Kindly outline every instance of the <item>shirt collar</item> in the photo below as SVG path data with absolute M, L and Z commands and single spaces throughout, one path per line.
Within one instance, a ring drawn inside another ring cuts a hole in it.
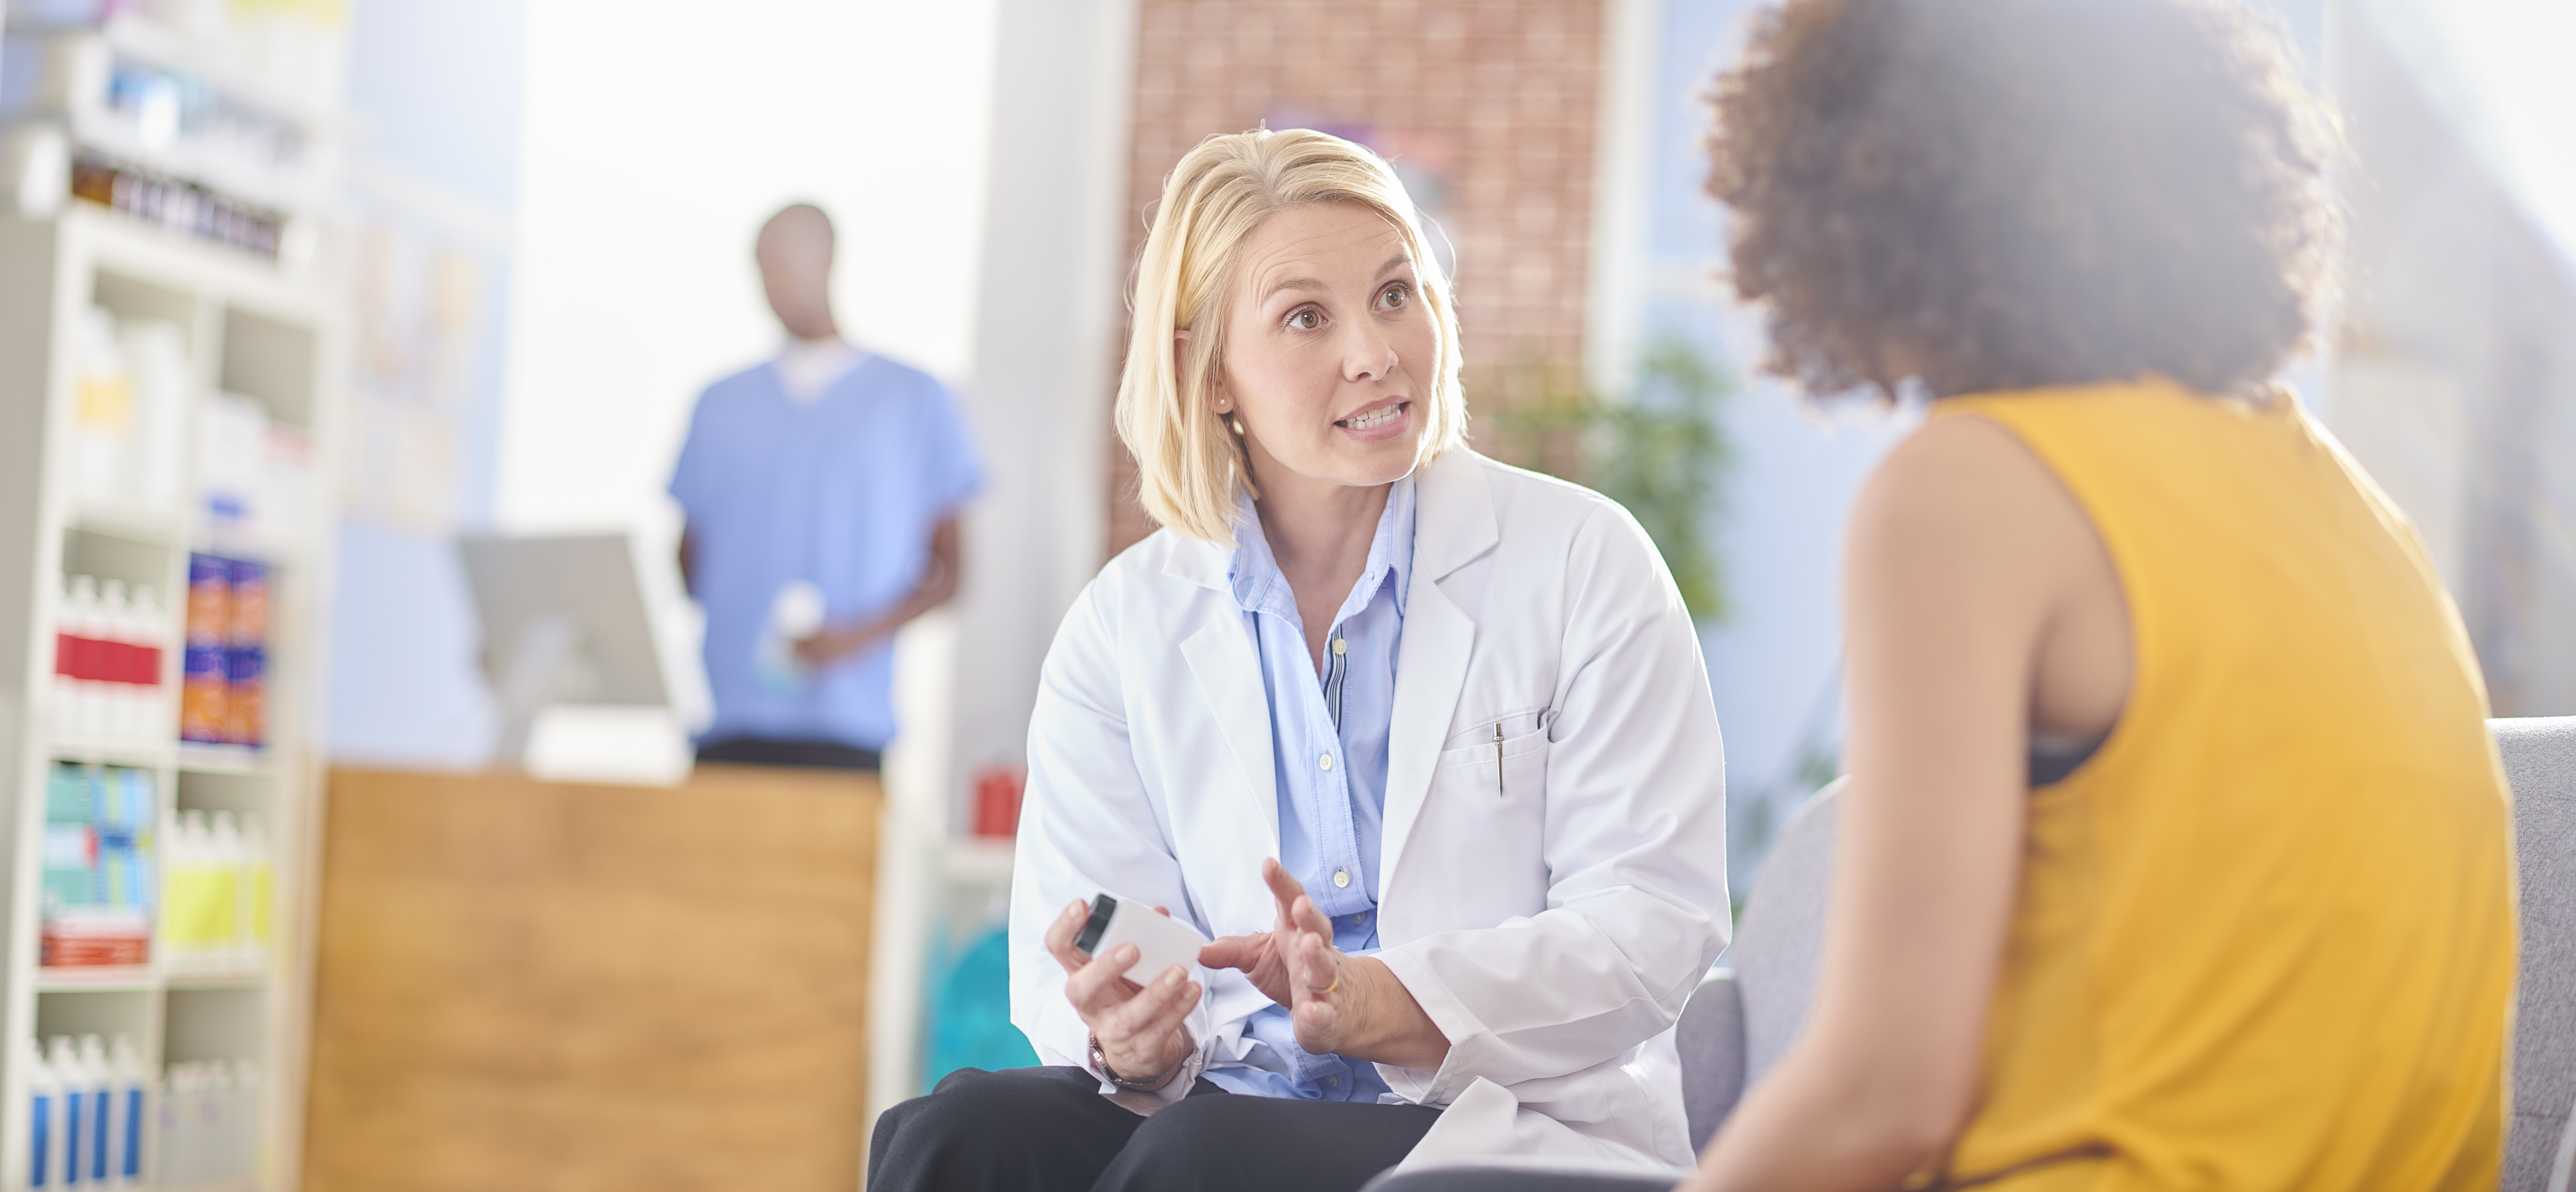
M 789 337 L 773 363 L 783 392 L 796 404 L 809 404 L 818 401 L 843 377 L 864 359 L 865 353 L 842 339 L 807 340 Z
M 1408 475 L 1393 484 L 1378 522 L 1363 572 L 1333 618 L 1335 625 L 1359 613 L 1383 586 L 1390 586 L 1398 618 L 1404 614 L 1415 545 L 1416 500 L 1414 476 Z M 1238 490 L 1239 515 L 1236 521 L 1236 545 L 1227 575 L 1238 605 L 1246 611 L 1268 611 L 1295 617 L 1294 596 L 1264 535 L 1255 505 L 1248 493 Z

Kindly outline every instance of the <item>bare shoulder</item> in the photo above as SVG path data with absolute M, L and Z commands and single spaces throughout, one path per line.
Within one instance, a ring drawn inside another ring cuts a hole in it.
M 1933 418 L 1894 448 L 1873 473 L 1858 496 L 1852 519 L 1853 546 L 1862 552 L 1889 535 L 1984 554 L 1992 550 L 2012 554 L 2050 550 L 2067 545 L 2066 534 L 2089 538 L 2089 525 L 2064 485 L 2023 441 L 1992 419 L 1969 414 Z

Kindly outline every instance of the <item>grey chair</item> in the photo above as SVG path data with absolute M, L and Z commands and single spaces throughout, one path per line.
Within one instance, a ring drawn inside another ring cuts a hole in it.
M 2576 1019 L 2576 717 L 2490 722 L 2514 797 L 2521 900 L 2519 999 L 2513 1048 L 2514 1107 L 2500 1192 L 2576 1192 Z M 1704 1147 L 1750 1085 L 1777 1064 L 1802 1027 L 1813 995 L 1835 839 L 1837 780 L 1796 810 L 1766 860 L 1737 925 L 1727 967 L 1705 977 L 1683 1011 L 1675 1036 L 1683 1068 L 1685 1108 L 1694 1149 Z M 1448 1192 L 1505 1186 L 1539 1192 L 1661 1187 L 1654 1181 L 1615 1181 L 1448 1167 L 1374 1182 L 1370 1192 Z
M 1675 1035 L 1684 1074 L 1685 1109 L 1694 1150 L 1704 1148 L 1745 1090 L 1778 1063 L 1803 1027 L 1813 997 L 1836 835 L 1837 800 L 1845 780 L 1838 779 L 1808 799 L 1792 814 L 1768 854 L 1739 919 L 1725 963 L 1705 978 L 1685 1007 Z
M 2569 1192 L 2576 1179 L 2576 1061 L 2576 717 L 2492 721 L 2491 726 L 2514 795 L 2521 903 L 2521 949 L 2513 1060 L 2513 1114 L 2501 1187 L 2504 1192 Z

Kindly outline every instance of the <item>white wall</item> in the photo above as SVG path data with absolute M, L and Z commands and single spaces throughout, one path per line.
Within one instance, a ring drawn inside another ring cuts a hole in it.
M 1132 110 L 1136 0 L 999 0 L 990 206 L 986 214 L 973 410 L 990 465 L 989 487 L 966 523 L 967 581 L 959 604 L 957 759 L 961 775 L 985 765 L 1022 763 L 1039 667 L 1065 609 L 1099 568 L 1105 539 L 1110 404 L 1123 347 L 1127 177 Z
M 844 329 L 863 344 L 957 381 L 970 359 L 990 105 L 992 1 L 733 0 L 721 5 L 663 0 L 532 0 L 518 210 L 519 256 L 495 515 L 506 530 L 613 525 L 671 531 L 662 492 L 695 396 L 707 382 L 769 355 L 780 334 L 761 299 L 749 249 L 760 222 L 787 201 L 814 200 L 834 216 L 842 237 L 836 296 Z

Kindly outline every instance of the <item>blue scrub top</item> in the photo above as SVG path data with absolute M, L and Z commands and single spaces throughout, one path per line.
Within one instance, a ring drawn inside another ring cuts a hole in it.
M 716 713 L 703 739 L 743 736 L 834 742 L 879 751 L 895 736 L 890 642 L 882 642 L 784 688 L 759 678 L 754 655 L 777 593 L 798 580 L 818 586 L 833 621 L 882 612 L 915 589 L 926 567 L 931 530 L 981 486 L 981 469 L 952 397 L 937 380 L 918 370 L 871 353 L 811 402 L 791 400 L 772 365 L 764 364 L 718 381 L 701 395 L 668 489 L 684 511 L 695 549 L 696 596 L 705 613 L 704 661 Z

